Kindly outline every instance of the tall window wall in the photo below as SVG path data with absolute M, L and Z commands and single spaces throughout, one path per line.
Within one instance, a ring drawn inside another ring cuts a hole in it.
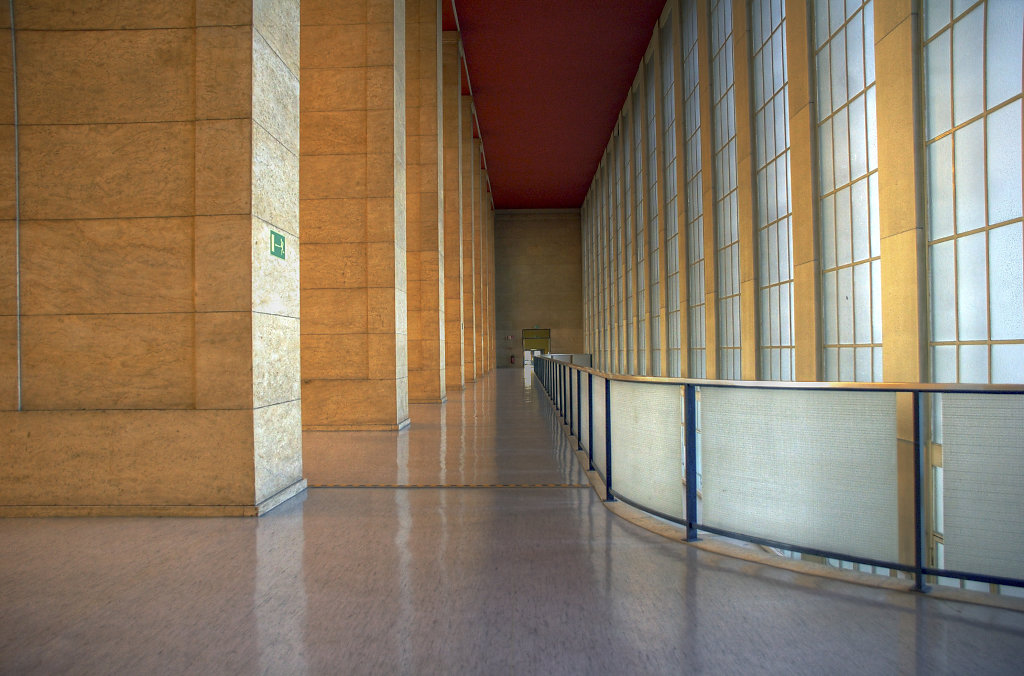
M 736 118 L 734 88 L 735 80 L 733 38 L 733 13 L 731 0 L 714 0 L 711 10 L 711 72 L 714 166 L 715 225 L 718 307 L 717 319 L 719 350 L 719 379 L 741 379 L 741 358 L 739 230 L 737 196 L 737 163 Z
M 633 108 L 632 112 L 633 126 L 634 202 L 635 240 L 637 293 L 637 374 L 647 375 L 647 307 L 648 309 L 647 258 L 646 254 L 648 246 L 645 236 L 646 227 L 644 204 L 646 194 L 644 176 L 644 129 L 645 123 L 643 89 L 638 86 L 633 89 Z
M 689 344 L 688 355 L 689 376 L 701 378 L 706 377 L 705 267 L 704 256 L 703 183 L 701 161 L 701 133 L 698 46 L 697 7 L 695 2 L 686 2 L 683 7 L 681 21 L 682 28 L 683 130 L 684 135 L 686 202 L 686 238 L 688 285 L 687 303 Z
M 759 361 L 760 379 L 791 380 L 795 373 L 793 316 L 793 285 L 790 171 L 789 106 L 785 41 L 786 37 L 785 6 L 780 0 L 756 0 L 750 4 L 752 51 L 751 81 L 755 144 L 756 220 L 758 249 Z
M 660 140 L 663 160 L 663 175 L 666 278 L 665 286 L 667 329 L 667 376 L 679 377 L 682 371 L 681 364 L 680 280 L 679 227 L 677 196 L 676 122 L 675 87 L 675 47 L 672 16 L 669 12 L 669 19 L 661 25 L 660 46 L 662 119 Z
M 647 61 L 645 67 L 645 80 L 646 128 L 644 137 L 646 162 L 646 196 L 645 200 L 649 254 L 648 260 L 649 286 L 651 374 L 657 376 L 661 375 L 660 365 L 661 351 L 660 331 L 661 327 L 661 261 L 659 215 L 657 146 L 659 133 L 657 125 L 657 71 L 653 54 Z
M 937 1 L 926 3 L 923 24 L 925 80 L 925 131 L 927 166 L 928 270 L 931 323 L 930 327 L 931 377 L 936 382 L 1024 382 L 1024 285 L 1022 281 L 1022 197 L 1021 193 L 1022 43 L 1024 4 L 1017 0 L 990 0 L 978 3 Z
M 883 380 L 883 352 L 896 378 L 904 363 L 928 367 L 920 377 L 939 382 L 1024 383 L 1024 202 L 1022 174 L 1024 3 L 1019 0 L 931 0 L 921 4 L 920 33 L 910 30 L 917 14 L 875 16 L 872 0 L 813 0 L 808 22 L 785 19 L 783 0 L 749 0 L 735 16 L 731 0 L 669 0 L 637 75 L 583 209 L 587 344 L 603 365 L 644 375 L 681 373 L 692 377 L 741 378 L 741 359 L 758 359 L 760 379 Z M 741 354 L 740 300 L 757 324 L 757 340 L 745 342 L 752 354 Z M 741 296 L 740 246 L 755 253 L 749 299 Z M 751 139 L 750 174 L 737 174 L 737 140 Z M 876 70 L 875 52 L 904 55 Z M 881 222 L 881 215 L 891 213 L 911 222 Z M 734 69 L 736 54 L 750 61 Z M 702 164 L 713 170 L 707 184 Z M 921 89 L 907 93 L 909 81 Z
M 853 381 L 882 380 L 882 337 L 876 122 L 873 2 L 848 2 L 844 4 L 816 0 L 814 8 L 814 34 L 818 111 L 818 130 L 824 378 L 828 380 Z

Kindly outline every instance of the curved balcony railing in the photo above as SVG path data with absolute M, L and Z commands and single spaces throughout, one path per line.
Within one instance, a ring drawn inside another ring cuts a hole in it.
M 688 541 L 703 531 L 801 554 L 861 564 L 882 572 L 900 571 L 913 578 L 915 590 L 924 591 L 927 583 L 955 584 L 1021 596 L 1024 577 L 1024 388 L 1019 385 L 963 385 L 734 381 L 640 377 L 610 374 L 560 359 L 535 358 L 534 373 L 605 486 L 607 500 L 618 500 L 685 527 Z

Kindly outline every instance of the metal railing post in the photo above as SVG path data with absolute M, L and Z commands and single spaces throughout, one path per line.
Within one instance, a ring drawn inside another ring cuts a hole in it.
M 698 539 L 696 526 L 697 522 L 696 513 L 697 496 L 696 475 L 696 423 L 695 386 L 687 383 L 684 387 L 684 415 L 685 437 L 684 445 L 685 463 L 685 506 L 686 528 L 686 541 L 693 541 Z
M 594 471 L 593 456 L 593 449 L 594 445 L 593 440 L 593 378 L 591 373 L 588 373 L 588 471 Z
M 577 379 L 576 394 L 577 398 L 576 409 L 577 413 L 576 420 L 576 428 L 577 450 L 582 450 L 581 435 L 581 420 L 580 422 L 581 414 L 581 371 L 577 369 L 576 373 Z
M 605 474 L 606 482 L 606 502 L 615 501 L 615 497 L 612 494 L 612 451 L 611 432 L 610 379 L 605 378 L 605 408 L 606 470 Z
M 927 587 L 924 582 L 925 551 L 923 500 L 924 474 L 924 447 L 923 418 L 921 409 L 922 393 L 915 390 L 912 395 L 914 438 L 914 525 L 915 547 L 915 574 L 914 591 L 921 592 L 927 592 Z

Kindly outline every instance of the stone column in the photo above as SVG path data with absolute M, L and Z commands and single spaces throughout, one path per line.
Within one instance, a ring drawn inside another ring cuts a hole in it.
M 815 148 L 817 110 L 811 69 L 812 55 L 809 33 L 810 23 L 805 0 L 787 0 L 786 20 L 788 81 L 790 108 L 792 229 L 793 235 L 793 308 L 796 381 L 816 381 L 821 379 L 820 299 L 819 284 L 820 271 L 819 250 L 816 245 L 817 179 Z
M 885 0 L 875 5 L 874 20 L 877 100 L 884 103 L 877 117 L 878 179 L 881 241 L 882 319 L 884 341 L 883 354 L 883 373 L 887 382 L 923 382 L 926 378 L 927 329 L 926 322 L 926 282 L 924 213 L 919 196 L 924 192 L 917 188 L 925 174 L 918 121 L 919 95 L 920 15 L 912 3 L 902 0 Z M 912 562 L 914 549 L 913 489 L 914 473 L 914 418 L 911 395 L 900 393 L 897 397 L 898 466 L 901 562 Z
M 475 316 L 476 299 L 475 295 L 474 246 L 475 221 L 476 215 L 475 185 L 478 180 L 477 157 L 474 152 L 473 125 L 473 106 L 471 97 L 463 95 L 461 99 L 462 126 L 461 130 L 462 146 L 461 150 L 463 257 L 463 322 L 464 352 L 464 378 L 466 383 L 475 381 L 477 377 L 475 350 L 475 335 L 476 331 Z
M 15 74 L 0 83 L 5 171 L 0 174 L 0 224 L 10 244 L 0 256 L 0 444 L 0 515 L 132 514 L 237 515 L 262 513 L 303 489 L 299 374 L 298 217 L 299 0 L 276 2 L 233 0 L 210 5 L 125 0 L 116 4 L 92 3 L 89 11 L 69 12 L 50 3 L 15 2 L 13 28 L 6 2 L 0 14 L 7 47 L 0 51 L 5 70 L 12 71 L 11 40 L 17 57 Z
M 460 162 L 461 154 L 461 82 L 458 32 L 445 31 L 442 38 L 442 115 L 444 207 L 444 299 L 445 321 L 445 378 L 447 391 L 464 389 L 463 284 L 463 239 L 461 211 L 462 207 Z
M 441 104 L 440 5 L 438 0 L 407 0 L 406 51 L 407 216 L 409 327 L 409 399 L 415 402 L 441 402 L 446 399 L 445 342 L 443 186 L 441 135 Z
M 302 4 L 302 86 L 301 224 L 307 235 L 302 245 L 302 387 L 306 403 L 303 413 L 304 430 L 397 429 L 408 423 L 405 71 L 405 0 L 377 1 L 341 0 Z

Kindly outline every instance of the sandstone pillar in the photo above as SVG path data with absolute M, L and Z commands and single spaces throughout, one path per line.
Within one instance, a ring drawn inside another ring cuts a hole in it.
M 302 390 L 307 404 L 303 411 L 303 427 L 310 430 L 397 429 L 408 423 L 405 70 L 405 0 L 302 2 L 301 185 L 301 224 L 307 235 L 302 244 Z

